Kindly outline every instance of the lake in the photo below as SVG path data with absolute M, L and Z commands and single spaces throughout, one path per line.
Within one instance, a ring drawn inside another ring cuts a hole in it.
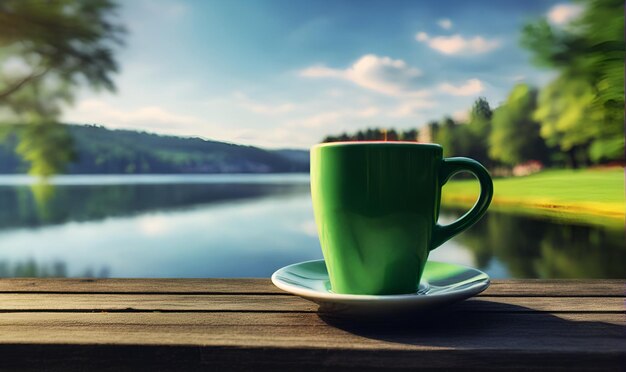
M 322 258 L 314 221 L 307 175 L 288 175 L 76 176 L 55 177 L 50 185 L 37 185 L 27 176 L 0 176 L 0 277 L 34 276 L 133 278 L 138 277 L 204 278 L 213 277 L 268 277 L 278 268 L 296 262 Z M 500 212 L 492 210 L 476 225 L 431 253 L 430 259 L 478 267 L 494 278 L 622 278 L 626 276 L 626 248 L 624 242 L 624 228 L 618 224 L 591 224 Z M 439 222 L 450 222 L 465 211 L 443 206 Z

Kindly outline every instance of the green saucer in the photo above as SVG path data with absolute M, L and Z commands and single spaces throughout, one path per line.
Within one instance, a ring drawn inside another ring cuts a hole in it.
M 271 280 L 278 288 L 316 303 L 320 305 L 320 312 L 324 312 L 348 315 L 352 314 L 373 315 L 430 310 L 469 298 L 485 290 L 490 285 L 489 276 L 480 270 L 460 265 L 433 261 L 427 262 L 418 290 L 414 293 L 398 295 L 363 295 L 337 294 L 332 292 L 324 260 L 314 260 L 290 265 L 280 269 L 272 275 Z

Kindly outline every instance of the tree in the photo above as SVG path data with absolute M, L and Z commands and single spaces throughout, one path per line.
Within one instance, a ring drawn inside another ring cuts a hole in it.
M 31 164 L 30 173 L 45 177 L 51 176 L 61 169 L 70 161 L 74 159 L 73 143 L 72 138 L 68 133 L 67 129 L 61 124 L 42 123 L 35 123 L 24 126 L 18 133 L 19 143 L 15 151 L 25 160 Z
M 397 133 L 395 129 L 388 129 L 390 130 L 385 130 L 383 133 L 383 139 L 387 141 L 398 141 L 399 139 L 398 133 Z
M 595 162 L 624 158 L 624 5 L 622 0 L 589 0 L 584 2 L 584 10 L 579 18 L 564 26 L 552 26 L 545 18 L 524 27 L 521 43 L 533 53 L 534 60 L 538 65 L 557 70 L 559 74 L 541 94 L 537 116 L 542 126 L 541 134 L 549 143 L 557 145 L 570 155 L 571 161 L 575 164 L 577 158 L 590 159 Z
M 456 125 L 454 129 L 454 156 L 463 156 L 470 157 L 486 165 L 485 159 L 489 159 L 485 156 L 480 156 L 481 152 L 486 153 L 486 149 L 481 146 L 476 135 L 471 130 L 470 125 L 461 123 Z
M 463 136 L 467 134 L 466 124 L 457 124 L 451 117 L 444 117 L 441 121 L 438 126 L 434 126 L 430 128 L 437 128 L 434 131 L 434 138 L 436 143 L 440 144 L 443 148 L 443 152 L 445 157 L 467 155 L 469 144 Z
M 558 147 L 567 154 L 570 166 L 576 168 L 581 163 L 588 163 L 590 158 L 588 152 L 593 140 L 600 137 L 600 133 L 603 126 L 603 119 L 595 109 L 591 108 L 596 97 L 594 90 L 585 80 L 573 79 L 561 76 L 546 86 L 539 95 L 538 107 L 534 115 L 535 119 L 541 123 L 541 135 L 546 141 L 548 145 Z
M 418 133 L 417 129 L 408 129 L 410 130 L 405 130 L 402 132 L 400 136 L 401 140 L 406 141 L 417 141 L 418 137 Z
M 490 160 L 488 154 L 489 138 L 491 130 L 493 112 L 486 98 L 480 96 L 474 103 L 470 112 L 470 116 L 467 130 L 467 134 L 463 136 L 469 143 L 466 147 L 468 151 L 468 156 L 472 157 L 485 165 L 489 166 Z
M 489 104 L 485 97 L 479 97 L 474 103 L 470 112 L 470 116 L 468 124 L 470 125 L 470 129 L 477 137 L 485 139 L 485 144 L 487 143 L 487 139 L 491 128 L 491 121 L 493 113 Z
M 36 128 L 22 127 L 18 129 L 20 141 L 18 152 L 31 163 L 31 173 L 45 176 L 60 171 L 64 163 L 72 159 L 71 140 L 63 128 L 56 125 L 63 104 L 71 104 L 77 88 L 84 84 L 94 89 L 115 90 L 111 75 L 118 69 L 113 53 L 115 47 L 121 44 L 124 30 L 116 21 L 116 4 L 111 0 L 53 0 L 49 1 L 31 0 L 2 0 L 0 4 L 0 64 L 4 67 L 0 73 L 0 122 L 31 125 Z M 50 138 L 50 142 L 32 137 Z
M 518 84 L 512 90 L 505 103 L 497 108 L 493 113 L 491 133 L 489 137 L 489 156 L 494 160 L 512 166 L 530 160 L 538 160 L 543 161 L 547 160 L 547 147 L 539 135 L 540 126 L 532 117 L 537 105 L 537 90 L 525 84 Z

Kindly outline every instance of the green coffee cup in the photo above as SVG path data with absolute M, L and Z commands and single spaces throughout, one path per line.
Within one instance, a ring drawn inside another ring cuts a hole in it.
M 488 172 L 480 163 L 468 158 L 443 158 L 441 145 L 407 142 L 344 142 L 315 145 L 311 150 L 311 191 L 318 233 L 332 289 L 335 293 L 382 295 L 416 293 L 429 252 L 477 222 L 487 210 L 493 194 L 493 184 Z M 437 223 L 442 187 L 453 174 L 466 171 L 472 173 L 479 181 L 481 190 L 479 198 L 470 211 L 451 224 L 443 226 Z

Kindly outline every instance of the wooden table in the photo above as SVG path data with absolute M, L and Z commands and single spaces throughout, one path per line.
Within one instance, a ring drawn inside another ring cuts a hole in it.
M 338 368 L 357 371 L 381 369 L 505 369 L 626 370 L 626 347 L 625 280 L 579 280 L 557 281 L 517 280 L 494 281 L 489 289 L 478 297 L 458 304 L 438 313 L 401 320 L 355 322 L 318 315 L 314 304 L 280 291 L 266 279 L 131 280 L 27 279 L 0 279 L 0 369 L 38 370 L 44 367 L 50 370 L 232 370 L 333 370 Z

